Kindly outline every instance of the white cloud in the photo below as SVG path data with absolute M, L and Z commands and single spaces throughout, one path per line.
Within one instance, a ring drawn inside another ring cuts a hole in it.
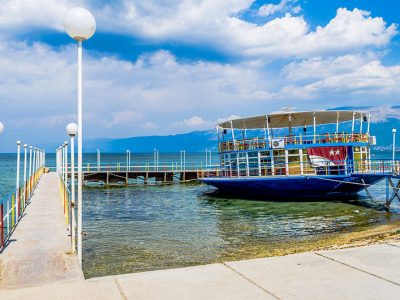
M 371 122 L 376 123 L 384 122 L 388 121 L 389 118 L 393 118 L 400 119 L 400 107 L 382 106 L 375 106 L 377 107 L 372 107 L 367 110 L 372 114 Z
M 212 127 L 212 126 L 211 122 L 207 121 L 206 122 L 203 118 L 196 116 L 192 116 L 192 117 L 188 119 L 184 119 L 183 121 L 175 122 L 170 126 L 172 127 L 185 128 L 188 130 L 196 128 L 197 129 L 203 129 Z
M 148 122 L 146 122 L 142 124 L 140 124 L 140 127 L 144 129 L 156 129 L 157 127 L 157 125 L 155 123 L 147 121 Z
M 186 63 L 178 62 L 172 54 L 166 51 L 158 51 L 152 54 L 143 55 L 133 63 L 110 56 L 93 57 L 87 52 L 84 61 L 84 134 L 89 137 L 120 136 L 173 133 L 184 128 L 171 129 L 170 125 L 180 119 L 185 119 L 189 115 L 196 116 L 201 119 L 190 119 L 189 125 L 194 127 L 209 126 L 214 127 L 214 122 L 200 120 L 217 119 L 221 111 L 231 115 L 250 100 L 264 101 L 256 96 L 266 92 L 270 87 L 258 73 L 259 69 L 249 66 L 202 62 Z M 38 137 L 64 135 L 66 124 L 74 120 L 76 109 L 76 48 L 72 45 L 59 51 L 41 44 L 28 45 L 23 43 L 0 43 L 0 104 L 2 108 L 0 118 L 10 127 L 23 129 Z
M 215 127 L 219 123 L 234 119 L 237 119 L 241 117 L 237 115 L 229 115 L 231 116 L 220 118 L 215 119 L 217 120 L 205 120 L 201 117 L 197 116 L 193 116 L 187 119 L 185 119 L 181 121 L 175 122 L 171 124 L 171 128 L 179 129 L 183 129 L 183 131 L 194 130 L 192 129 L 201 130 L 210 129 Z
M 60 0 L 55 1 L 41 0 L 2 0 L 0 7 L 0 31 L 6 34 L 11 34 L 13 29 L 19 30 L 28 28 L 42 27 L 62 30 L 62 22 L 65 11 L 69 8 L 82 1 Z
M 222 113 L 232 118 L 239 113 L 245 116 L 266 113 L 284 106 L 312 107 L 325 108 L 342 105 L 373 105 L 378 101 L 392 105 L 396 103 L 399 96 L 400 66 L 384 66 L 375 55 L 352 55 L 328 58 L 317 57 L 288 64 L 279 76 L 256 64 L 227 64 L 204 62 L 185 63 L 177 61 L 173 55 L 165 50 L 142 56 L 134 63 L 107 56 L 98 59 L 86 54 L 84 64 L 85 79 L 84 100 L 85 132 L 89 137 L 106 136 L 129 136 L 139 134 L 164 134 L 185 130 L 189 127 L 201 129 L 212 128 L 219 122 L 223 121 L 220 117 Z M 41 137 L 44 130 L 52 134 L 64 135 L 65 125 L 76 112 L 76 67 L 75 46 L 68 47 L 59 52 L 40 44 L 28 45 L 21 43 L 0 43 L 0 91 L 1 119 L 12 126 L 35 131 Z M 335 102 L 322 102 L 328 95 L 329 99 L 335 98 Z M 176 123 L 175 128 L 169 125 Z M 302 99 L 310 100 L 303 103 Z
M 144 118 L 143 114 L 141 112 L 129 110 L 124 110 L 126 111 L 123 111 L 112 113 L 112 118 L 110 122 L 106 124 L 109 127 L 113 127 L 111 126 L 117 125 L 126 124 L 124 125 L 134 124 L 142 121 Z
M 300 62 L 293 62 L 283 68 L 282 75 L 291 82 L 290 86 L 285 87 L 285 92 L 289 94 L 300 95 L 304 98 L 317 98 L 327 94 L 329 98 L 346 95 L 349 98 L 358 98 L 362 95 L 370 99 L 374 96 L 376 101 L 383 96 L 386 98 L 393 98 L 399 95 L 400 89 L 398 83 L 400 79 L 400 65 L 386 66 L 382 64 L 378 57 L 372 54 L 365 55 L 350 55 L 327 58 L 320 57 L 304 60 Z
M 388 44 L 397 31 L 394 24 L 388 26 L 382 18 L 376 17 L 371 17 L 369 12 L 356 9 L 350 11 L 344 8 L 338 9 L 335 17 L 324 27 L 318 26 L 313 32 L 302 16 L 294 16 L 287 14 L 283 17 L 275 18 L 260 25 L 254 24 L 241 19 L 237 16 L 240 12 L 250 9 L 252 1 L 196 1 L 182 0 L 162 9 L 149 5 L 144 5 L 134 1 L 124 2 L 125 8 L 124 13 L 114 10 L 114 14 L 119 12 L 118 22 L 108 22 L 109 14 L 103 14 L 99 17 L 109 26 L 106 30 L 122 32 L 126 34 L 138 35 L 148 39 L 153 39 L 161 41 L 171 40 L 203 45 L 205 43 L 231 54 L 252 57 L 268 57 L 307 56 L 319 54 L 353 50 L 371 46 L 380 47 Z
M 315 57 L 299 61 L 291 62 L 282 69 L 282 75 L 293 81 L 308 80 L 317 78 L 322 78 L 334 75 L 335 74 L 342 74 L 350 72 L 359 67 L 372 60 L 376 60 L 377 56 L 372 53 L 365 55 L 349 55 L 329 57 L 326 58 L 322 57 Z
M 297 0 L 281 0 L 280 3 L 276 4 L 270 4 L 272 3 L 266 4 L 261 6 L 258 11 L 258 15 L 263 16 L 267 16 L 272 15 L 278 12 L 290 12 L 295 14 L 300 13 L 301 9 L 300 5 L 296 5 L 294 6 L 293 4 L 297 3 Z
M 258 25 L 240 18 L 241 13 L 251 9 L 255 0 L 236 0 L 226 1 L 204 0 L 175 0 L 171 1 L 159 0 L 120 0 L 104 4 L 91 0 L 63 0 L 57 1 L 35 0 L 4 0 L 0 9 L 0 32 L 4 35 L 22 30 L 28 31 L 36 27 L 49 28 L 62 31 L 62 20 L 64 12 L 70 7 L 78 4 L 86 6 L 92 10 L 98 22 L 97 31 L 123 34 L 161 42 L 167 41 L 211 47 L 225 53 L 245 57 L 269 59 L 294 56 L 307 57 L 329 53 L 352 51 L 369 47 L 381 47 L 387 45 L 397 32 L 396 25 L 388 25 L 381 17 L 371 17 L 369 12 L 357 9 L 351 11 L 344 8 L 338 9 L 335 17 L 325 27 L 319 26 L 314 30 L 310 30 L 310 26 L 302 16 L 293 16 L 289 14 L 279 18 L 274 18 Z M 275 6 L 263 6 L 264 14 L 282 10 L 296 14 L 302 9 L 299 5 L 295 6 L 297 1 L 283 0 Z

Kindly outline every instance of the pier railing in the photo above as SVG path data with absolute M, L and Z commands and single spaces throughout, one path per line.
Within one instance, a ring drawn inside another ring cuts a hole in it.
M 109 163 L 104 163 L 100 164 L 92 163 L 93 164 L 88 163 L 83 165 L 82 171 L 87 173 L 94 172 L 148 172 L 152 171 L 167 172 L 179 172 L 184 171 L 188 172 L 192 171 L 196 171 L 204 169 L 214 169 L 216 165 L 212 164 L 206 164 L 202 162 L 188 162 L 184 165 L 180 165 L 179 162 L 161 162 L 157 163 L 147 162 L 136 162 L 136 163 L 129 165 L 122 163 L 117 163 L 113 164 Z
M 400 161 L 395 161 L 387 159 L 360 159 L 362 160 L 346 161 L 336 161 L 323 164 L 314 164 L 310 162 L 293 162 L 268 164 L 253 167 L 245 164 L 241 165 L 235 165 L 220 167 L 213 170 L 201 170 L 200 178 L 217 177 L 226 177 L 230 178 L 239 177 L 287 176 L 304 175 L 304 176 L 315 175 L 338 175 L 361 174 L 389 175 L 400 176 Z
M 58 171 L 58 176 L 60 196 L 61 204 L 63 208 L 63 211 L 66 223 L 69 227 L 69 229 L 71 240 L 71 251 L 75 253 L 75 249 L 76 239 L 75 241 L 76 233 L 76 226 L 75 209 L 74 204 L 72 201 L 71 192 L 68 183 L 68 181 L 65 176 L 68 176 Z
M 341 143 L 357 142 L 364 143 L 368 143 L 370 137 L 368 134 L 356 133 L 322 133 L 324 134 L 308 135 L 284 136 L 281 137 L 277 136 L 273 139 L 282 139 L 285 146 L 286 145 L 316 144 Z M 255 138 L 240 139 L 233 141 L 223 141 L 219 143 L 219 152 L 224 152 L 245 150 L 270 148 L 272 139 L 269 139 L 257 137 Z
M 38 183 L 41 176 L 44 172 L 45 168 L 42 166 L 32 173 L 32 174 L 24 183 L 17 188 L 15 193 L 12 193 L 8 196 L 0 200 L 0 252 L 4 249 L 9 240 L 12 233 L 16 227 L 22 217 L 25 210 L 31 199 L 34 190 Z

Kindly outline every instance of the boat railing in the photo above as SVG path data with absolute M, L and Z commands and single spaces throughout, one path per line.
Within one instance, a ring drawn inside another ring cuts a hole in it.
M 400 175 L 400 161 L 394 161 L 387 159 L 361 159 L 363 160 L 345 161 L 335 161 L 324 164 L 314 164 L 310 162 L 298 162 L 280 163 L 261 165 L 263 166 L 251 167 L 245 165 L 237 167 L 237 165 L 220 167 L 214 170 L 207 170 L 203 171 L 200 177 L 204 178 L 213 177 L 226 177 L 230 178 L 239 177 L 259 177 L 282 176 L 300 176 L 323 175 L 338 175 L 361 174 L 392 175 Z
M 283 136 L 281 137 L 277 136 L 270 139 L 257 137 L 255 138 L 249 138 L 241 139 L 233 141 L 223 141 L 219 143 L 219 152 L 223 152 L 236 151 L 258 149 L 272 148 L 272 140 L 281 139 L 284 145 L 317 144 L 340 143 L 348 143 L 352 142 L 369 143 L 369 135 L 361 133 L 321 133 L 314 135 L 315 134 L 309 135 L 297 135 Z

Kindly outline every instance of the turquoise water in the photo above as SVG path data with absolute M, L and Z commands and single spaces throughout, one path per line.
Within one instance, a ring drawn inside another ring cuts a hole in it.
M 362 203 L 357 200 L 346 202 L 266 202 L 235 199 L 224 199 L 213 193 L 214 189 L 201 184 L 179 185 L 106 189 L 85 189 L 85 219 L 84 260 L 83 264 L 86 277 L 92 277 L 123 273 L 153 270 L 203 264 L 227 260 L 249 258 L 293 244 L 339 232 L 357 230 L 368 225 L 377 224 L 397 219 L 397 214 L 384 212 L 373 203 L 367 200 Z
M 285 202 L 253 201 L 238 199 L 226 199 L 219 195 L 214 188 L 200 184 L 184 184 L 180 185 L 142 186 L 111 188 L 84 188 L 84 239 L 83 268 L 86 277 L 91 277 L 178 267 L 210 263 L 220 261 L 249 258 L 265 255 L 274 251 L 309 241 L 315 241 L 342 232 L 358 231 L 376 225 L 399 219 L 399 210 L 396 202 L 390 213 L 385 212 L 379 205 L 367 199 L 363 193 L 358 197 L 345 202 Z M 15 161 L 15 156 L 0 155 L 2 173 L 1 180 L 1 194 L 8 193 L 15 183 L 12 166 Z M 119 162 L 124 164 L 126 159 L 124 154 L 102 154 L 102 162 L 107 163 Z M 132 155 L 132 160 L 153 162 L 153 153 Z M 384 199 L 384 184 L 379 184 L 370 189 L 373 194 Z M 180 161 L 179 154 L 160 154 L 160 160 Z M 203 161 L 205 154 L 187 154 L 187 161 Z M 84 161 L 95 165 L 96 154 L 84 156 Z M 49 164 L 54 163 L 54 157 L 48 156 L 47 160 Z

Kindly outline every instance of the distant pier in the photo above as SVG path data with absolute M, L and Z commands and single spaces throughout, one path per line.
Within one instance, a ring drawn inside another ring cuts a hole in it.
M 202 178 L 206 175 L 218 175 L 219 166 L 215 165 L 210 165 L 204 166 L 201 164 L 189 166 L 191 167 L 180 168 L 174 163 L 164 163 L 156 166 L 143 164 L 144 165 L 126 166 L 117 164 L 111 165 L 103 165 L 99 166 L 87 164 L 83 167 L 83 183 L 94 183 L 107 186 L 118 185 L 150 184 L 159 183 L 163 184 L 182 183 L 196 181 Z
M 106 170 L 102 171 L 85 171 L 83 174 L 84 182 L 100 182 L 106 185 L 128 185 L 134 183 L 148 184 L 151 180 L 156 183 L 171 183 L 195 181 L 202 177 L 204 171 L 200 170 L 178 171 L 167 170 L 163 171 L 145 171 L 141 170 L 137 171 L 119 171 Z

